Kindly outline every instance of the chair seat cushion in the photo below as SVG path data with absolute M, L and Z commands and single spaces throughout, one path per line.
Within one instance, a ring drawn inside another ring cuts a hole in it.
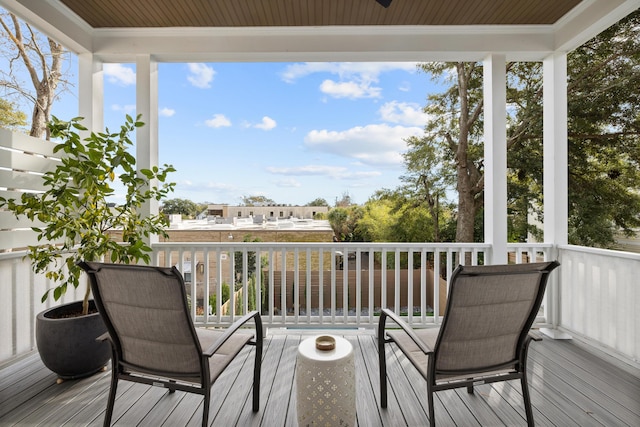
M 387 335 L 397 344 L 400 349 L 417 369 L 426 380 L 427 376 L 428 356 L 422 352 L 416 343 L 403 330 L 400 329 L 396 330 L 387 330 Z M 439 332 L 439 328 L 427 328 L 423 329 L 415 329 L 414 332 L 429 348 L 434 349 L 437 337 Z
M 210 378 L 212 384 L 225 368 L 250 340 L 254 337 L 254 333 L 235 332 L 220 348 L 209 360 Z M 205 350 L 215 343 L 225 332 L 224 328 L 219 330 L 214 329 L 196 328 L 196 332 L 202 349 Z
M 407 333 L 402 330 L 388 330 L 387 335 L 392 339 L 425 379 L 427 379 L 428 355 L 424 354 Z M 514 369 L 502 369 L 485 372 L 477 372 L 472 375 L 448 375 L 436 374 L 436 382 L 451 382 L 465 380 L 472 378 L 477 379 L 511 373 L 515 371 Z M 426 329 L 415 329 L 413 332 L 431 349 L 435 348 L 435 344 L 439 332 L 439 328 L 430 328 Z

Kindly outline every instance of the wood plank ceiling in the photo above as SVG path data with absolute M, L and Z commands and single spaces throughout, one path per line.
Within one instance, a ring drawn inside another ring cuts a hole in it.
M 93 28 L 213 27 L 328 26 L 392 25 L 549 25 L 555 23 L 582 1 L 580 0 L 393 0 L 389 8 L 384 8 L 374 0 L 59 0 Z

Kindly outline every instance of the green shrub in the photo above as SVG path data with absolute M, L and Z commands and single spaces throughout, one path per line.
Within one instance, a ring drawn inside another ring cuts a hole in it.
M 222 292 L 222 298 L 221 305 L 222 305 L 227 301 L 230 299 L 230 293 L 231 293 L 229 285 L 224 282 L 223 281 L 221 290 Z M 217 299 L 217 295 L 215 292 L 209 295 L 209 305 L 211 306 L 212 312 L 214 315 L 216 312 L 217 307 L 216 305 Z

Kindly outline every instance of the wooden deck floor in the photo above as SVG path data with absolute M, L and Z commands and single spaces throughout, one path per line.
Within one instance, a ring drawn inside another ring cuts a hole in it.
M 530 345 L 530 383 L 536 424 L 540 426 L 640 426 L 640 378 L 607 363 L 568 341 L 545 340 Z M 102 425 L 109 384 L 109 371 L 84 379 L 56 384 L 56 376 L 43 366 L 38 356 L 34 354 L 0 371 L 0 426 L 92 426 Z M 250 399 L 252 349 L 243 352 L 217 382 L 213 389 L 210 418 L 212 426 L 296 426 L 294 375 L 297 345 L 310 333 L 289 334 L 269 334 L 265 340 L 260 412 L 252 414 Z M 400 354 L 388 350 L 390 384 L 388 409 L 380 410 L 379 403 L 377 352 L 374 335 L 370 332 L 340 334 L 354 344 L 357 388 L 357 421 L 359 426 L 423 426 L 428 424 L 424 402 L 426 386 L 417 373 Z M 468 395 L 464 389 L 438 393 L 436 400 L 436 423 L 440 426 L 526 426 L 518 382 L 479 386 L 474 395 Z M 202 397 L 179 392 L 169 395 L 165 389 L 121 382 L 114 412 L 114 426 L 199 426 L 201 421 Z

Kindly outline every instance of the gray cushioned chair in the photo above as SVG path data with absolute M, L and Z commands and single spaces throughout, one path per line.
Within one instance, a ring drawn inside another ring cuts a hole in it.
M 389 309 L 383 309 L 379 322 L 378 337 L 380 372 L 381 405 L 384 409 L 387 405 L 387 382 L 385 348 L 386 343 L 394 342 L 427 381 L 427 395 L 430 426 L 435 426 L 433 395 L 436 391 L 465 387 L 472 394 L 474 385 L 517 379 L 521 381 L 522 392 L 528 426 L 534 424 L 526 374 L 527 351 L 531 340 L 541 340 L 540 336 L 530 331 L 541 304 L 549 274 L 560 264 L 554 261 L 540 263 L 482 266 L 460 266 L 452 273 L 446 309 L 441 328 L 413 329 L 401 318 Z M 401 328 L 386 329 L 387 319 L 391 320 Z
M 246 344 L 256 346 L 253 376 L 253 412 L 259 411 L 259 392 L 263 337 L 261 318 L 257 311 L 249 313 L 224 330 L 195 328 L 189 314 L 184 281 L 178 269 L 136 265 L 83 262 L 79 265 L 88 273 L 94 298 L 108 331 L 102 338 L 110 341 L 112 348 L 112 377 L 104 423 L 105 427 L 110 425 L 119 379 L 166 387 L 172 393 L 177 390 L 204 395 L 202 426 L 207 426 L 212 384 Z M 255 321 L 255 331 L 239 329 L 251 320 Z

